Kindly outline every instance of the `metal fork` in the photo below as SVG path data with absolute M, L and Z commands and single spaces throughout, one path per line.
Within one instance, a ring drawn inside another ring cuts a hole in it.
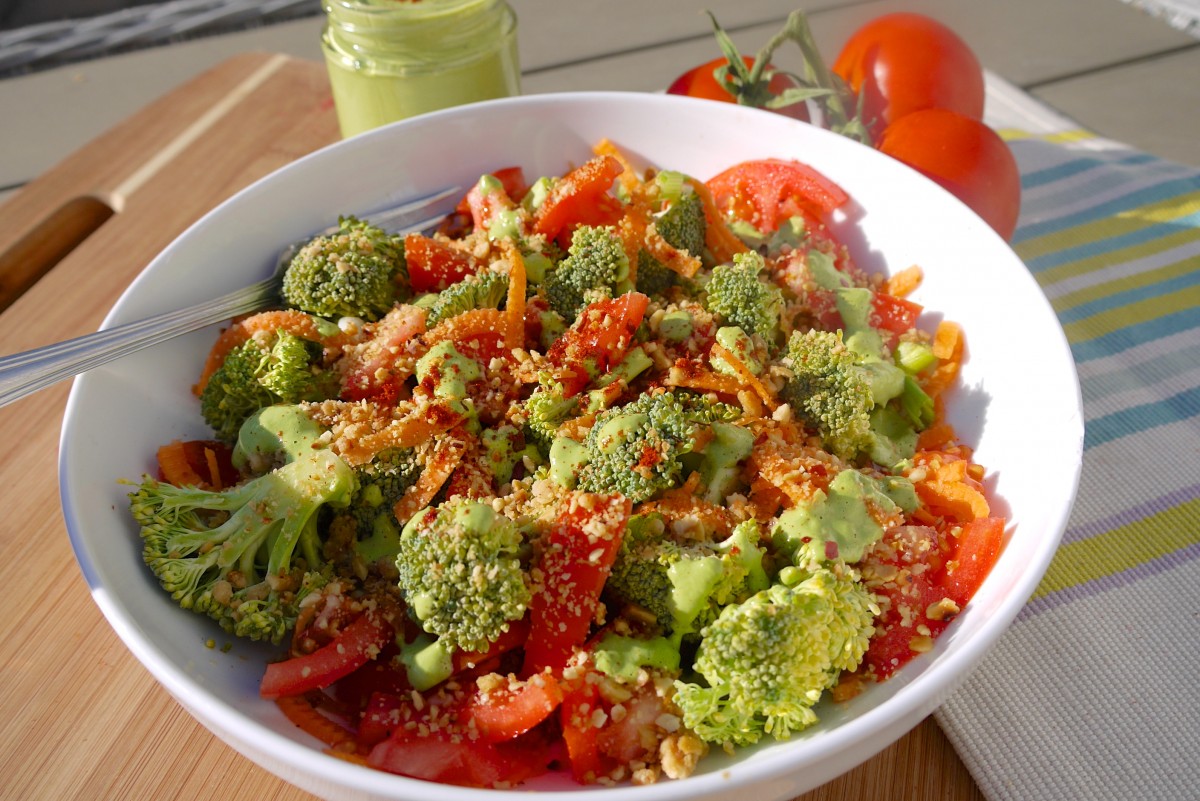
M 147 347 L 233 317 L 280 303 L 280 290 L 286 266 L 302 243 L 295 243 L 280 252 L 273 274 L 266 279 L 218 298 L 189 307 L 106 329 L 54 344 L 0 358 L 0 407 L 8 404 L 60 381 L 108 363 Z M 461 193 L 459 186 L 444 189 L 365 216 L 374 225 L 398 233 L 423 231 L 438 223 L 448 211 L 440 202 Z M 313 235 L 327 235 L 339 230 L 335 225 Z

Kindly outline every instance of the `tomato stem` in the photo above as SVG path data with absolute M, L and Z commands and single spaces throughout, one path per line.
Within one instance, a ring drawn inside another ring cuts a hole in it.
M 861 97 L 853 113 L 848 113 L 845 100 L 854 97 L 854 93 L 831 71 L 819 52 L 804 13 L 796 10 L 790 14 L 784 27 L 770 39 L 754 58 L 753 66 L 747 67 L 740 53 L 713 13 L 708 11 L 718 44 L 728 63 L 715 72 L 718 83 L 726 87 L 739 104 L 770 109 L 776 109 L 811 100 L 818 103 L 825 116 L 826 128 L 871 147 L 872 139 L 861 119 Z M 777 48 L 789 41 L 797 45 L 805 63 L 805 77 L 796 79 L 799 85 L 777 94 L 770 91 L 769 83 L 776 71 L 769 63 Z

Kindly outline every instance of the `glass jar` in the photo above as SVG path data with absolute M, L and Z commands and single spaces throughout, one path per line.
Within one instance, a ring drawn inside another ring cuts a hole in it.
M 348 137 L 393 121 L 460 104 L 514 95 L 520 93 L 516 15 L 505 0 L 325 0 L 326 22 L 321 38 L 342 136 Z

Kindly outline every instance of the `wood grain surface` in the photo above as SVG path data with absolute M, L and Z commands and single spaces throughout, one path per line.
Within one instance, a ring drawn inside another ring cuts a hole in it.
M 65 383 L 0 409 L 6 456 L 0 463 L 0 484 L 5 502 L 0 535 L 0 580 L 6 602 L 0 628 L 0 797 L 16 799 L 307 799 L 312 797 L 246 760 L 195 722 L 128 652 L 101 615 L 74 560 L 59 506 L 56 469 L 57 444 L 68 387 Z M 0 352 L 16 352 L 96 330 L 116 298 L 152 257 L 196 219 L 247 184 L 338 137 L 323 66 L 272 54 L 252 54 L 235 57 L 143 109 L 26 186 L 0 210 L 0 255 L 10 251 L 73 204 L 113 209 L 112 217 L 87 223 L 96 230 L 46 268 L 15 300 L 0 315 Z M 860 767 L 803 797 L 807 801 L 933 799 L 963 801 L 983 798 L 932 718 L 918 728 Z

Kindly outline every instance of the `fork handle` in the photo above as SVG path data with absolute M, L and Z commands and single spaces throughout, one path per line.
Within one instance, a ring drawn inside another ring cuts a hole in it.
M 204 303 L 184 309 L 165 313 L 46 346 L 0 358 L 0 407 L 8 404 L 60 381 L 128 355 L 149 346 L 266 306 L 277 299 L 278 279 L 268 279 Z

